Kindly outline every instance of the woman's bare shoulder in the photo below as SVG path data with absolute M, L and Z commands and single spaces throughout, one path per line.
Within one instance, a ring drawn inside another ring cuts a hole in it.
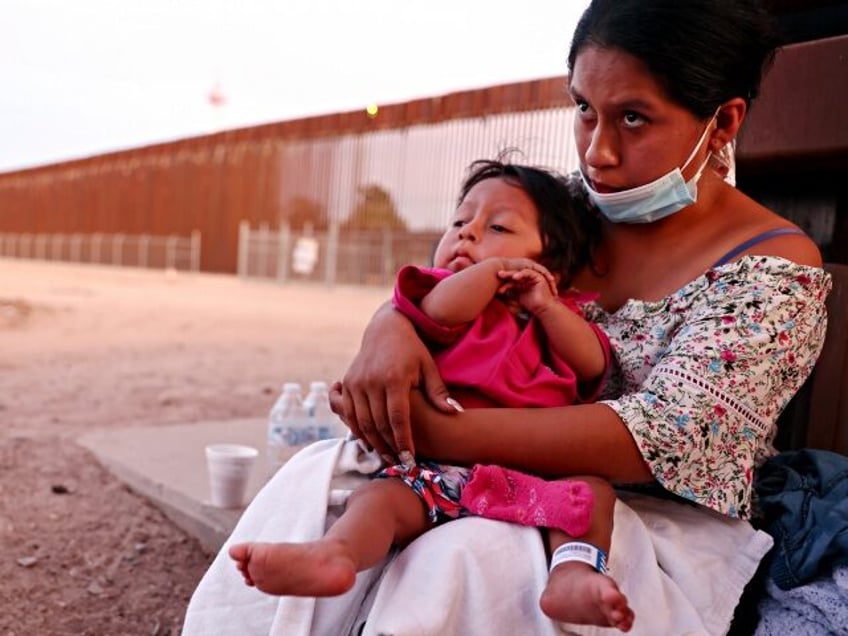
M 730 206 L 737 221 L 736 235 L 744 238 L 739 243 L 752 240 L 751 246 L 737 254 L 735 258 L 740 258 L 747 255 L 776 256 L 802 265 L 822 267 L 822 258 L 819 248 L 813 239 L 800 228 L 784 217 L 744 195 L 731 198 Z
M 823 263 L 820 250 L 813 240 L 805 234 L 790 234 L 775 237 L 769 240 L 773 242 L 769 249 L 763 254 L 778 256 L 799 264 L 815 267 L 821 267 Z

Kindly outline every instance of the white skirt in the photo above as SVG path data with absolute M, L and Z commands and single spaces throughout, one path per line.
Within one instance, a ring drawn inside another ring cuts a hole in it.
M 555 624 L 539 610 L 538 599 L 546 583 L 548 568 L 539 531 L 533 528 L 473 517 L 455 520 L 430 530 L 379 566 L 359 574 L 355 587 L 343 596 L 326 599 L 270 596 L 245 585 L 227 551 L 229 544 L 246 541 L 302 541 L 318 539 L 339 513 L 348 493 L 380 466 L 377 457 L 363 453 L 354 441 L 328 440 L 311 445 L 287 462 L 250 504 L 195 591 L 187 609 L 183 635 L 211 635 L 338 636 L 347 634 L 409 636 L 464 634 L 493 636 L 577 634 L 582 635 L 621 634 L 615 629 Z M 729 519 L 707 510 L 669 500 L 627 494 L 616 503 L 609 568 L 636 614 L 631 635 L 725 635 L 743 590 L 772 544 L 772 538 L 743 521 Z

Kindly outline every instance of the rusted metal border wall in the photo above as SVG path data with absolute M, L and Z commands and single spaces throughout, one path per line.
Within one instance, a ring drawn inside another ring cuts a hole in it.
M 0 233 L 77 234 L 187 235 L 199 230 L 203 244 L 201 270 L 235 273 L 239 222 L 278 228 L 282 222 L 315 225 L 317 230 L 341 231 L 343 241 L 346 229 L 376 229 L 388 221 L 403 231 L 431 233 L 443 225 L 452 208 L 466 165 L 475 158 L 492 157 L 509 147 L 522 151 L 515 159 L 564 171 L 577 167 L 571 140 L 572 105 L 565 91 L 565 76 L 455 93 L 381 107 L 374 118 L 363 111 L 345 112 L 228 131 L 29 169 L 0 174 Z

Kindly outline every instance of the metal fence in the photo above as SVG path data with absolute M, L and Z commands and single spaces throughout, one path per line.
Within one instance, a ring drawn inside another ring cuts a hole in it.
M 465 168 L 476 158 L 492 158 L 507 147 L 520 150 L 513 159 L 566 171 L 577 167 L 571 132 L 574 110 L 565 88 L 564 76 L 455 93 L 396 104 L 380 105 L 378 116 L 369 117 L 364 110 L 326 115 L 223 132 L 0 174 L 0 232 L 19 234 L 185 235 L 196 229 L 202 232 L 204 246 L 200 259 L 201 271 L 237 272 L 239 223 L 243 218 L 253 227 L 280 228 L 286 223 L 300 233 L 311 223 L 325 256 L 324 242 L 338 226 L 337 262 L 342 262 L 363 245 L 371 245 L 378 253 L 361 253 L 365 269 L 358 278 L 371 281 L 376 275 L 372 260 L 384 261 L 385 237 L 363 237 L 355 249 L 345 231 L 369 232 L 382 227 L 393 233 L 403 229 L 407 236 L 441 231 L 453 209 Z M 371 207 L 367 192 L 384 194 L 382 204 Z M 387 215 L 393 223 L 381 224 Z
M 163 236 L 115 234 L 54 234 L 6 233 L 0 234 L 0 257 L 23 258 L 81 263 L 89 263 L 196 271 L 200 270 L 201 236 L 198 230 L 187 237 L 174 235 Z
M 324 232 L 298 232 L 285 225 L 277 231 L 265 225 L 252 229 L 247 221 L 242 221 L 239 227 L 238 276 L 246 278 L 267 278 L 282 282 L 300 280 L 328 284 L 355 284 L 385 286 L 393 283 L 398 269 L 405 264 L 429 265 L 441 232 L 411 232 L 385 229 L 373 231 L 339 231 L 337 225 Z

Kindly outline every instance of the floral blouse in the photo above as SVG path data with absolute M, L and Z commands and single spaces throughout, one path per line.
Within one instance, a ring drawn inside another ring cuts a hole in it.
M 615 368 L 600 400 L 614 410 L 625 423 L 658 482 L 669 491 L 732 517 L 748 518 L 751 514 L 753 469 L 773 453 L 777 417 L 812 370 L 822 346 L 826 328 L 825 300 L 830 288 L 830 276 L 822 269 L 807 267 L 772 256 L 748 256 L 714 268 L 658 302 L 631 300 L 611 314 L 592 302 L 585 307 L 586 317 L 605 329 L 611 341 Z

